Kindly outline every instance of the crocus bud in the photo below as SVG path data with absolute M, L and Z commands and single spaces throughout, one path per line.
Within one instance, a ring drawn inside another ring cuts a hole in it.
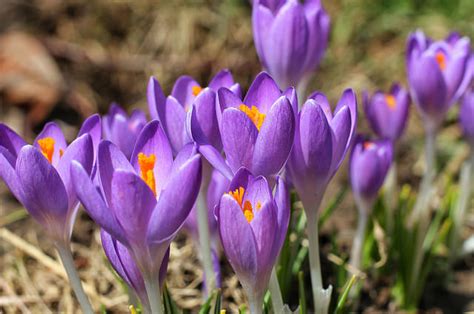
M 366 91 L 363 95 L 364 111 L 371 127 L 378 137 L 389 139 L 395 142 L 400 138 L 406 127 L 409 110 L 410 100 L 408 92 L 397 84 L 393 84 L 390 93 L 383 93 L 382 91 L 378 91 L 370 98 Z
M 78 197 L 93 220 L 115 239 L 127 247 L 145 281 L 153 281 L 157 275 L 170 243 L 184 222 L 197 198 L 201 180 L 201 162 L 200 157 L 192 146 L 185 146 L 174 161 L 170 144 L 158 121 L 153 120 L 144 127 L 137 140 L 130 160 L 110 141 L 101 141 L 98 151 L 98 172 L 100 179 L 100 189 L 98 190 L 81 165 L 73 161 L 71 171 Z
M 243 101 L 227 88 L 221 88 L 218 92 L 219 103 L 222 109 L 222 115 L 218 117 L 221 136 L 226 159 L 225 161 L 219 151 L 210 145 L 201 145 L 199 150 L 214 167 L 230 179 L 242 167 L 247 167 L 254 175 L 263 175 L 268 179 L 277 175 L 287 161 L 292 146 L 294 134 L 295 114 L 297 107 L 297 101 L 293 87 L 282 93 L 274 81 L 267 73 L 263 72 L 256 77 Z
M 130 158 L 137 138 L 144 126 L 147 122 L 145 113 L 139 109 L 135 109 L 130 116 L 117 104 L 113 103 L 109 109 L 108 114 L 103 117 L 103 121 L 104 137 L 119 147 L 128 159 Z
M 131 288 L 135 294 L 139 299 L 143 307 L 149 311 L 149 304 L 145 284 L 142 276 L 133 258 L 126 247 L 105 231 L 102 228 L 100 233 L 101 237 L 102 246 L 107 257 L 115 271 L 124 281 L 130 290 Z M 169 248 L 163 259 L 157 279 L 161 288 L 163 286 L 166 276 L 169 257 Z
M 474 148 L 474 89 L 469 89 L 466 93 L 463 98 L 461 106 L 460 111 L 459 117 L 462 129 L 465 137 L 472 147 Z
M 229 187 L 229 192 L 222 196 L 219 204 L 216 208 L 216 213 L 221 241 L 225 254 L 243 287 L 249 300 L 251 313 L 260 313 L 256 309 L 262 306 L 264 293 L 267 289 L 272 269 L 285 239 L 289 221 L 290 208 L 288 192 L 284 182 L 280 179 L 277 180 L 275 196 L 273 196 L 272 191 L 266 179 L 262 176 L 254 177 L 246 168 L 241 168 L 232 181 Z
M 393 154 L 393 148 L 390 140 L 378 140 L 372 141 L 358 136 L 355 141 L 350 160 L 350 176 L 352 188 L 355 197 L 369 205 L 375 200 L 376 196 L 384 181 L 392 162 Z M 365 206 L 369 208 L 372 206 Z
M 64 244 L 69 242 L 78 206 L 78 201 L 74 188 L 74 182 L 70 175 L 71 164 L 74 160 L 83 167 L 85 176 L 90 176 L 93 168 L 94 158 L 94 142 L 98 142 L 102 132 L 95 132 L 100 125 L 100 119 L 97 114 L 89 118 L 84 124 L 89 129 L 95 131 L 90 133 L 81 130 L 78 137 L 68 146 L 61 130 L 57 124 L 51 122 L 47 123 L 32 145 L 27 145 L 22 138 L 4 124 L 0 124 L 0 175 L 13 194 L 22 204 L 34 219 L 38 221 L 57 244 Z M 98 138 L 93 140 L 93 136 Z
M 471 79 L 472 69 L 469 65 L 469 61 L 471 53 L 470 46 L 470 40 L 466 37 L 461 37 L 457 34 L 452 34 L 444 40 L 437 41 L 433 41 L 425 36 L 422 31 L 417 31 L 409 36 L 407 47 L 407 68 L 408 78 L 413 99 L 426 123 L 425 127 L 430 130 L 436 130 L 444 118 L 447 111 L 459 98 L 464 92 Z
M 327 47 L 330 19 L 319 0 L 310 0 L 302 2 L 297 0 L 254 0 L 253 6 L 252 22 L 255 46 L 261 62 L 265 70 L 273 76 L 281 88 L 286 88 L 290 86 L 297 86 L 305 77 L 315 71 Z
M 196 132 L 199 132 L 200 140 L 208 142 L 219 149 L 223 149 L 221 144 L 216 113 L 217 100 L 216 95 L 217 90 L 222 87 L 228 88 L 240 97 L 240 85 L 234 82 L 232 74 L 227 70 L 223 70 L 216 74 L 206 88 L 202 87 L 191 77 L 186 75 L 178 78 L 175 83 L 170 96 L 165 97 L 159 82 L 155 78 L 151 77 L 148 85 L 147 95 L 150 114 L 153 119 L 158 119 L 169 139 L 172 148 L 175 155 L 180 151 L 183 146 L 193 141 L 186 127 L 186 121 L 192 110 L 194 114 Z
M 287 170 L 308 215 L 312 215 L 321 200 L 327 185 L 339 167 L 343 160 L 355 134 L 357 107 L 356 94 L 349 88 L 342 95 L 333 114 L 327 99 L 324 94 L 316 92 L 307 100 L 298 115 L 293 149 L 287 164 Z

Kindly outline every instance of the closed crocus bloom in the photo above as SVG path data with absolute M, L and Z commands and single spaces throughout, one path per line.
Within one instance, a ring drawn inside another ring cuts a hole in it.
M 249 300 L 251 313 L 261 313 L 264 294 L 267 289 L 271 272 L 284 241 L 289 221 L 290 208 L 288 191 L 282 179 L 277 179 L 275 197 L 266 179 L 262 176 L 254 177 L 247 169 L 243 168 L 236 174 L 229 187 L 229 192 L 223 195 L 216 210 L 219 231 L 224 252 L 243 287 Z
M 147 310 L 144 312 L 150 312 L 145 284 L 142 276 L 134 260 L 130 254 L 126 246 L 122 244 L 105 231 L 102 228 L 100 233 L 101 237 L 102 246 L 106 255 L 112 266 L 117 273 L 124 281 L 130 290 L 131 288 L 135 294 L 139 299 L 141 304 Z M 165 281 L 169 257 L 169 248 L 163 259 L 158 276 L 155 280 L 160 283 L 159 284 L 161 288 Z
M 466 93 L 463 98 L 461 105 L 459 117 L 462 129 L 465 137 L 474 149 L 474 89 L 469 89 Z
M 350 160 L 350 176 L 353 193 L 359 200 L 366 203 L 370 207 L 383 183 L 392 162 L 393 154 L 393 147 L 391 141 L 387 140 L 378 140 L 372 141 L 366 139 L 359 135 L 355 141 Z
M 400 138 L 405 129 L 409 112 L 410 98 L 408 92 L 397 84 L 394 84 L 389 93 L 384 93 L 381 91 L 377 91 L 370 99 L 367 91 L 363 95 L 364 111 L 372 129 L 379 137 L 389 139 L 394 142 Z
M 342 95 L 333 114 L 327 99 L 324 94 L 317 92 L 313 93 L 304 105 L 298 115 L 295 136 L 295 142 L 287 166 L 290 177 L 302 201 L 308 216 L 314 217 L 327 185 L 341 164 L 352 142 L 355 132 L 357 117 L 357 102 L 355 93 L 349 88 Z
M 221 136 L 226 159 L 211 145 L 200 145 L 200 151 L 213 166 L 228 178 L 232 178 L 239 168 L 246 167 L 255 175 L 263 175 L 268 179 L 278 174 L 286 162 L 293 144 L 295 117 L 295 112 L 297 108 L 297 99 L 293 87 L 282 93 L 274 81 L 267 73 L 263 72 L 256 77 L 243 101 L 228 89 L 222 87 L 218 92 L 219 103 L 222 109 L 222 115 L 218 109 L 218 118 Z
M 413 99 L 422 115 L 425 120 L 426 126 L 430 131 L 438 128 L 450 106 L 458 100 L 465 90 L 471 79 L 473 67 L 468 66 L 471 53 L 470 46 L 470 40 L 466 37 L 461 37 L 457 34 L 452 34 L 444 40 L 437 41 L 433 41 L 425 36 L 420 30 L 410 35 L 407 46 L 407 67 L 408 77 Z
M 223 70 L 217 73 L 206 88 L 201 87 L 191 76 L 182 76 L 176 81 L 171 93 L 168 97 L 165 97 L 159 82 L 154 78 L 150 78 L 147 92 L 148 104 L 151 117 L 159 120 L 164 130 L 170 141 L 171 146 L 175 155 L 185 144 L 193 142 L 186 128 L 186 118 L 194 103 L 195 118 L 199 127 L 203 137 L 213 145 L 221 150 L 222 144 L 220 140 L 216 111 L 217 102 L 216 95 L 217 90 L 222 87 L 228 88 L 240 97 L 240 85 L 235 83 L 231 73 L 227 70 Z
M 322 6 L 320 0 L 310 0 L 306 1 L 290 0 L 254 0 L 253 6 L 252 22 L 255 46 L 263 66 L 275 79 L 281 88 L 296 86 L 310 74 L 315 71 L 327 47 L 328 37 L 330 26 L 330 18 Z
M 86 175 L 90 176 L 93 168 L 94 160 L 94 142 L 98 143 L 100 136 L 100 119 L 99 115 L 94 115 L 84 122 L 78 136 L 72 143 L 68 145 L 61 130 L 57 124 L 52 122 L 48 123 L 34 141 L 34 145 L 29 145 L 18 135 L 4 124 L 0 124 L 0 175 L 15 196 L 23 205 L 30 214 L 34 218 L 41 224 L 56 243 L 64 245 L 69 242 L 78 206 L 78 200 L 73 188 L 74 184 L 69 171 L 72 161 L 76 160 L 83 168 Z
M 144 112 L 138 109 L 133 110 L 130 116 L 117 104 L 113 103 L 110 108 L 108 114 L 103 117 L 104 138 L 112 142 L 120 148 L 127 158 L 130 158 L 137 138 L 139 134 L 147 122 L 146 116 Z
M 160 312 L 162 306 L 156 279 L 162 262 L 170 243 L 182 225 L 196 200 L 201 180 L 201 159 L 192 145 L 184 146 L 174 161 L 171 148 L 167 138 L 158 121 L 154 120 L 145 126 L 138 138 L 130 162 L 126 157 L 115 145 L 108 141 L 100 142 L 98 153 L 98 170 L 102 194 L 98 191 L 82 166 L 78 163 L 73 163 L 71 170 L 74 179 L 77 195 L 92 219 L 114 238 L 126 246 L 141 272 L 144 279 L 152 312 Z

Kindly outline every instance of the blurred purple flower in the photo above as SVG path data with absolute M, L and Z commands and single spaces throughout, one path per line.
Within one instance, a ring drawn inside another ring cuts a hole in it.
M 245 291 L 249 300 L 252 314 L 256 307 L 262 306 L 263 297 L 268 285 L 271 272 L 284 241 L 289 222 L 290 206 L 289 195 L 284 182 L 278 177 L 274 197 L 266 179 L 262 176 L 254 177 L 246 168 L 241 168 L 232 181 L 229 188 L 229 192 L 222 196 L 219 204 L 216 208 L 216 213 L 221 241 L 226 255 Z
M 291 0 L 254 0 L 253 5 L 252 24 L 256 49 L 263 67 L 275 78 L 281 88 L 295 87 L 308 76 L 315 71 L 327 47 L 330 24 L 330 18 L 319 0 L 309 0 L 305 1 Z
M 126 247 L 114 238 L 103 229 L 101 229 L 101 240 L 104 251 L 113 268 L 124 281 L 127 285 L 129 289 L 133 289 L 133 291 L 139 299 L 143 307 L 149 310 L 149 304 L 144 280 L 135 262 Z M 156 279 L 161 287 L 163 286 L 166 276 L 169 257 L 169 249 L 168 249 L 161 264 L 158 276 Z
M 433 41 L 425 36 L 423 32 L 418 30 L 410 35 L 407 44 L 407 55 L 406 53 L 408 78 L 413 99 L 425 121 L 426 127 L 430 130 L 435 130 L 443 120 L 445 115 L 448 110 L 459 98 L 463 94 L 471 79 L 473 67 L 468 64 L 474 61 L 471 57 L 470 40 L 466 37 L 460 37 L 458 33 L 453 33 L 444 40 L 437 41 Z
M 409 111 L 410 99 L 408 92 L 397 84 L 393 84 L 390 93 L 384 93 L 381 91 L 377 91 L 370 99 L 367 92 L 363 92 L 363 103 L 366 116 L 372 129 L 379 137 L 389 139 L 394 142 L 400 138 L 404 131 L 407 123 Z
M 460 121 L 463 131 L 464 135 L 472 147 L 474 147 L 474 89 L 469 89 L 465 94 L 462 101 L 459 116 Z
M 128 248 L 145 280 L 152 280 L 158 275 L 160 266 L 170 243 L 182 225 L 197 197 L 201 180 L 201 161 L 192 144 L 185 146 L 174 160 L 169 142 L 158 121 L 155 120 L 147 124 L 139 135 L 130 162 L 115 145 L 108 141 L 102 141 L 99 146 L 98 155 L 98 169 L 101 193 L 97 190 L 84 169 L 79 163 L 73 163 L 71 170 L 77 194 L 89 215 L 109 234 Z
M 256 77 L 243 101 L 230 90 L 225 88 L 219 89 L 218 94 L 220 109 L 216 111 L 226 160 L 213 145 L 207 145 L 205 141 L 200 139 L 196 133 L 192 132 L 194 139 L 199 145 L 199 150 L 208 161 L 218 170 L 228 178 L 232 178 L 239 168 L 246 167 L 255 175 L 262 175 L 269 179 L 280 172 L 287 160 L 293 144 L 295 117 L 298 105 L 295 91 L 292 87 L 283 92 L 278 87 L 273 79 L 266 73 L 262 72 Z
M 352 142 L 355 132 L 357 117 L 357 104 L 356 95 L 351 89 L 347 89 L 342 95 L 333 114 L 326 96 L 318 92 L 313 93 L 308 99 L 302 108 L 297 120 L 294 145 L 287 165 L 288 173 L 295 187 L 308 215 L 312 215 L 317 209 L 329 182 L 341 164 Z
M 357 136 L 350 159 L 350 176 L 352 188 L 355 197 L 369 205 L 375 198 L 384 181 L 392 162 L 393 156 L 393 149 L 392 142 L 386 139 L 373 141 L 368 140 L 361 136 Z M 371 206 L 367 206 L 369 209 Z
M 130 158 L 137 138 L 139 134 L 147 122 L 145 113 L 141 110 L 137 109 L 133 110 L 130 116 L 116 103 L 112 103 L 110 108 L 108 114 L 103 117 L 104 138 L 117 145 L 127 158 Z
M 216 111 L 218 104 L 216 97 L 216 93 L 219 88 L 224 87 L 228 88 L 240 97 L 241 92 L 239 84 L 234 82 L 232 74 L 227 70 L 222 70 L 214 76 L 207 88 L 202 88 L 194 79 L 189 76 L 181 76 L 176 81 L 171 93 L 168 97 L 165 97 L 159 82 L 153 77 L 150 78 L 147 94 L 149 108 L 151 117 L 159 120 L 165 132 L 169 139 L 174 154 L 177 154 L 185 144 L 193 142 L 186 128 L 186 120 L 192 107 L 196 118 L 199 123 L 200 132 L 209 142 L 220 150 L 222 146 L 217 122 Z
M 57 124 L 52 122 L 47 123 L 42 131 L 35 140 L 33 145 L 29 145 L 17 134 L 4 124 L 0 124 L 0 175 L 15 197 L 20 201 L 30 214 L 34 218 L 42 225 L 55 242 L 62 244 L 69 242 L 79 203 L 73 188 L 74 184 L 70 174 L 71 163 L 74 160 L 83 167 L 85 176 L 90 176 L 93 169 L 94 159 L 94 143 L 98 143 L 101 135 L 100 124 L 100 119 L 99 115 L 93 115 L 85 121 L 76 139 L 68 146 L 61 130 Z

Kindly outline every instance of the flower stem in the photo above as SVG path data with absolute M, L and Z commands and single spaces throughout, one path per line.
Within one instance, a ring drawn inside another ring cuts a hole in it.
M 262 312 L 263 297 L 261 296 L 249 293 L 247 293 L 247 294 L 249 305 L 250 314 L 261 314 Z
M 275 267 L 272 270 L 269 286 L 269 288 L 271 295 L 273 311 L 275 313 L 279 313 L 284 310 L 283 309 L 284 306 L 279 283 Z
M 302 78 L 298 85 L 296 86 L 296 90 L 298 99 L 299 107 L 300 108 L 302 107 L 305 101 L 306 92 L 307 86 L 311 77 L 310 75 L 306 75 L 306 76 Z
M 151 310 L 151 314 L 163 314 L 164 310 L 162 301 L 160 288 L 159 284 L 159 280 L 157 280 L 158 276 L 146 276 L 144 279 L 145 286 L 147 293 L 149 301 L 149 305 Z
M 350 258 L 350 262 L 349 263 L 354 270 L 354 271 L 359 272 L 361 271 L 362 252 L 365 236 L 367 226 L 368 218 L 368 213 L 367 208 L 361 208 L 361 206 L 366 207 L 366 204 L 363 202 L 356 202 L 359 208 L 358 223 L 356 233 L 354 237 Z
M 307 226 L 309 245 L 309 253 L 310 271 L 314 305 L 315 314 L 325 314 L 328 312 L 332 289 L 331 284 L 327 289 L 323 289 L 321 270 L 319 250 L 318 227 L 318 212 L 321 201 L 319 200 L 314 208 L 310 211 L 306 210 L 307 218 Z
M 73 257 L 70 249 L 69 244 L 63 243 L 56 243 L 56 248 L 68 276 L 71 285 L 75 293 L 77 299 L 84 313 L 94 313 L 93 309 L 88 298 L 83 289 L 81 281 L 76 269 L 74 263 Z
M 204 190 L 202 188 L 198 197 L 197 208 L 198 222 L 199 244 L 201 257 L 204 270 L 206 293 L 207 297 L 211 294 L 215 287 L 216 283 L 214 269 L 212 261 L 211 243 L 210 236 L 208 221 L 208 213 Z
M 384 189 L 386 197 L 385 211 L 386 233 L 389 235 L 391 235 L 393 227 L 393 213 L 397 206 L 397 201 L 398 203 L 397 197 L 398 193 L 397 192 L 397 167 L 396 162 L 393 162 L 390 168 L 384 184 Z

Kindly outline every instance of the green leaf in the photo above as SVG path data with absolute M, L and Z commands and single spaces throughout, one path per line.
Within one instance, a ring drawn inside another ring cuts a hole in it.
M 345 307 L 346 302 L 350 291 L 356 281 L 357 281 L 358 277 L 355 275 L 353 275 L 349 281 L 346 284 L 344 288 L 343 292 L 340 296 L 338 300 L 337 306 L 335 312 L 335 313 L 339 314 L 340 313 L 344 313 Z
M 178 308 L 172 299 L 172 298 L 166 285 L 165 283 L 164 287 L 163 296 L 165 312 L 167 314 L 171 314 L 180 313 L 182 312 L 178 310 Z
M 301 270 L 298 274 L 298 278 L 299 298 L 299 312 L 300 314 L 304 314 L 307 313 L 306 303 L 306 299 L 304 281 L 304 274 Z

